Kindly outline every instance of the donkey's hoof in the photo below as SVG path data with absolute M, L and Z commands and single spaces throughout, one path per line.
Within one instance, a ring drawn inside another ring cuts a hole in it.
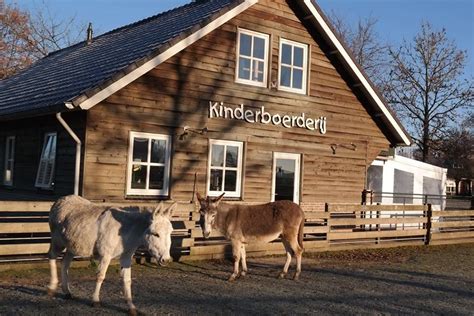
M 237 279 L 237 275 L 233 274 L 228 278 L 228 282 L 233 282 Z
M 48 288 L 47 291 L 47 295 L 51 297 L 54 297 L 56 293 L 56 290 L 55 290 Z
M 129 309 L 129 315 L 132 316 L 137 316 L 138 314 L 138 313 L 136 308 L 133 308 Z
M 278 279 L 285 279 L 286 275 L 286 273 L 282 272 L 278 275 Z
M 101 303 L 98 301 L 94 301 L 93 303 L 92 301 L 92 305 L 94 308 L 98 308 L 101 307 Z
M 72 293 L 68 293 L 64 295 L 64 299 L 69 300 L 73 298 L 71 294 Z

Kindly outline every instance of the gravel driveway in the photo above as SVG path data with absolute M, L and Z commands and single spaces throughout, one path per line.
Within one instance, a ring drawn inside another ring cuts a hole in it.
M 251 314 L 255 315 L 296 314 L 445 314 L 474 315 L 474 244 L 463 245 L 399 248 L 380 250 L 308 254 L 303 259 L 303 270 L 300 281 L 275 279 L 284 261 L 284 257 L 269 257 L 249 260 L 249 275 L 230 284 L 226 281 L 231 269 L 231 263 L 225 260 L 182 263 L 174 263 L 165 268 L 135 265 L 132 269 L 134 302 L 141 313 L 148 315 L 186 315 L 193 314 L 216 315 Z M 48 283 L 49 271 L 44 265 L 33 270 L 24 270 L 0 272 L 0 315 L 114 315 L 127 313 L 126 305 L 122 298 L 118 266 L 111 266 L 102 290 L 102 308 L 94 308 L 89 304 L 94 285 L 94 268 L 76 268 L 71 270 L 71 286 L 74 299 L 65 301 L 60 294 L 53 299 L 46 296 L 45 287 Z

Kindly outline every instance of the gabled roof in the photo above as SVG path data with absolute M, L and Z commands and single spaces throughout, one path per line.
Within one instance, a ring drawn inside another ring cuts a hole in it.
M 257 0 L 200 0 L 104 34 L 96 38 L 88 45 L 83 42 L 51 54 L 24 71 L 10 78 L 0 81 L 0 120 L 64 111 L 76 108 L 87 110 L 225 23 L 259 1 Z M 348 50 L 332 29 L 318 6 L 311 0 L 294 0 L 294 4 L 307 14 L 304 20 L 311 20 L 312 25 L 336 53 L 336 57 L 353 78 L 362 94 L 366 97 L 376 116 L 380 118 L 389 131 L 391 143 L 409 145 L 411 141 L 408 134 L 367 77 L 351 56 Z

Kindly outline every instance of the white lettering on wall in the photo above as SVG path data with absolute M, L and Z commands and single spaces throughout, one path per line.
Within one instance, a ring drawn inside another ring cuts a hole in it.
M 272 114 L 266 111 L 264 106 L 262 106 L 257 110 L 245 108 L 244 103 L 236 107 L 229 107 L 224 105 L 224 102 L 215 102 L 209 101 L 209 118 L 219 118 L 243 120 L 249 123 L 255 123 L 280 125 L 286 128 L 294 128 L 292 127 L 304 128 L 313 131 L 317 130 L 322 134 L 326 134 L 327 130 L 327 118 L 322 116 L 316 119 L 309 117 L 308 118 L 304 112 L 299 115 L 290 115 Z

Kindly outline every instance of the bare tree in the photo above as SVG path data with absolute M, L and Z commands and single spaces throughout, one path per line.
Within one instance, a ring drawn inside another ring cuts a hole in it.
M 448 176 L 456 181 L 456 188 L 460 180 L 466 178 L 471 180 L 474 176 L 474 114 L 472 114 L 458 126 L 450 128 L 440 142 L 436 152 L 436 162 L 440 165 L 448 169 Z
M 445 29 L 434 31 L 429 23 L 422 23 L 421 29 L 412 42 L 404 41 L 397 50 L 391 49 L 389 51 L 392 62 L 389 78 L 390 82 L 389 89 L 386 94 L 388 100 L 409 127 L 412 137 L 422 153 L 422 161 L 430 161 L 432 150 L 442 137 L 444 132 L 450 127 L 452 122 L 456 122 L 460 110 L 474 104 L 474 78 L 463 79 L 467 56 L 465 51 L 459 50 L 453 41 L 449 41 Z
M 0 80 L 31 64 L 34 59 L 33 52 L 34 48 L 30 40 L 31 36 L 31 31 L 29 23 L 29 17 L 27 13 L 22 11 L 14 6 L 10 6 L 5 4 L 4 0 L 0 0 Z
M 62 48 L 70 46 L 84 39 L 85 23 L 80 28 L 76 20 L 76 16 L 72 16 L 64 18 L 59 17 L 57 13 L 53 12 L 44 0 L 39 4 L 39 8 L 37 5 L 33 12 L 29 12 L 30 18 L 30 26 L 32 33 L 32 39 L 35 49 L 35 54 L 40 58 L 45 56 L 52 52 Z
M 54 51 L 71 45 L 79 41 L 85 27 L 78 27 L 75 17 L 61 18 L 51 10 L 44 0 L 31 11 L 23 10 L 14 4 L 6 4 L 4 0 L 0 0 L 0 79 L 5 78 L 30 65 L 35 61 L 45 56 Z
M 388 64 L 388 54 L 387 56 L 388 45 L 379 38 L 376 31 L 377 19 L 371 16 L 364 19 L 360 18 L 356 26 L 348 25 L 342 17 L 332 12 L 329 17 L 336 32 L 344 41 L 350 50 L 355 60 L 363 69 L 371 80 L 377 85 L 380 90 L 385 90 L 385 74 Z

